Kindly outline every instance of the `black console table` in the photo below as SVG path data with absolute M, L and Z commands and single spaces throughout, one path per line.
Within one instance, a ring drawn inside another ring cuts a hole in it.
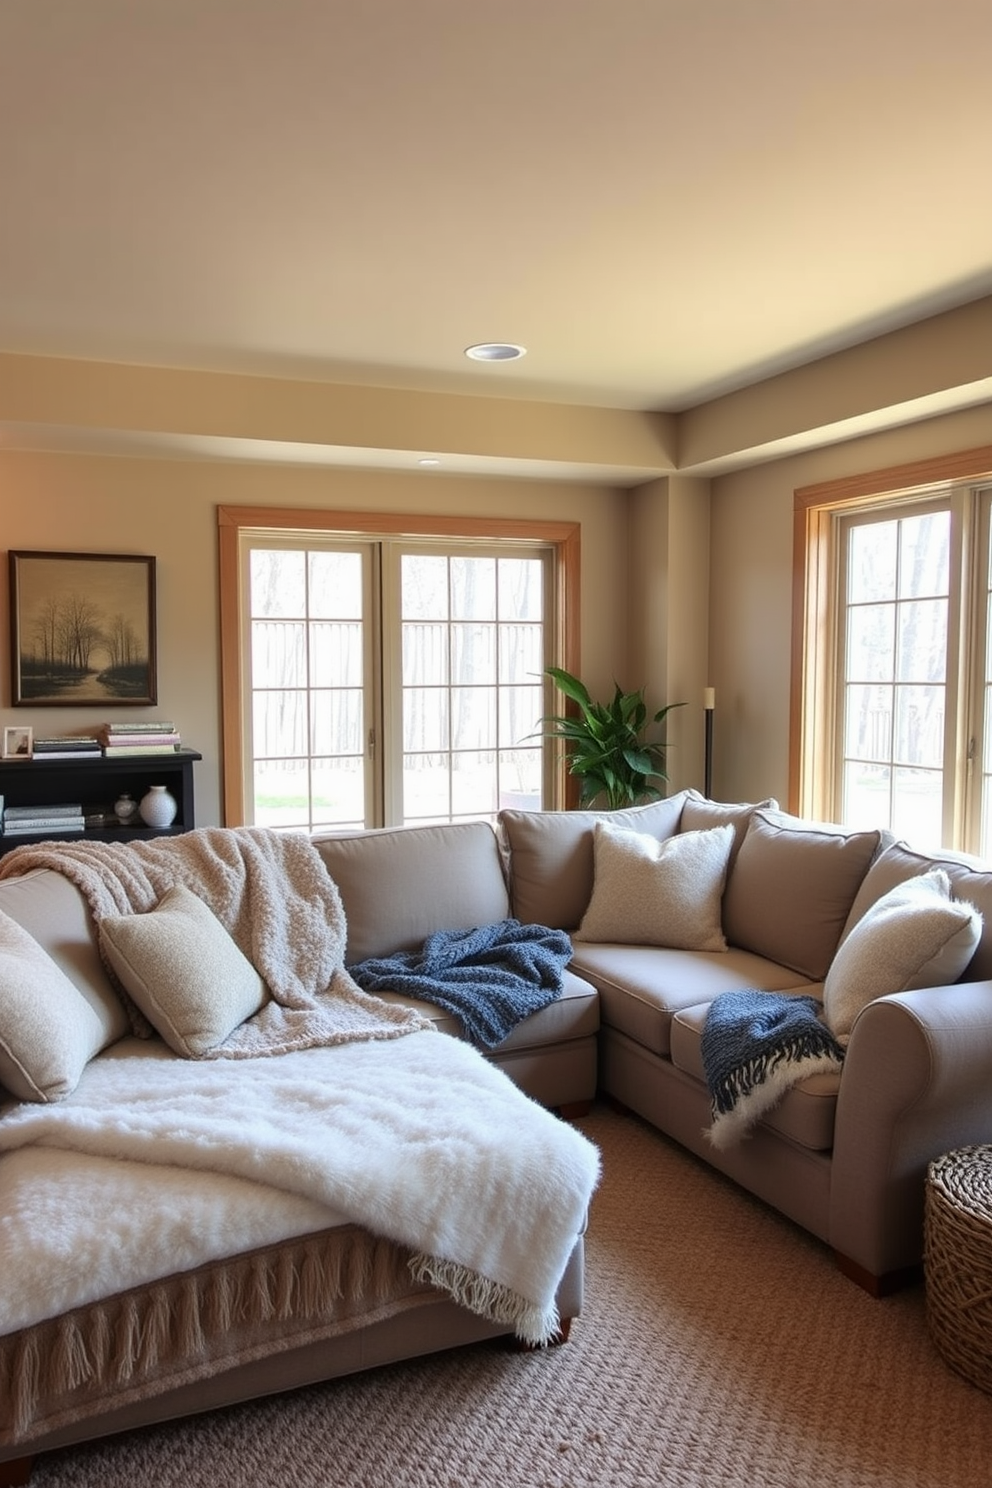
M 48 760 L 44 759 L 0 760 L 0 793 L 6 806 L 34 806 L 80 804 L 86 817 L 102 818 L 102 824 L 81 832 L 64 833 L 65 840 L 82 841 L 89 839 L 126 841 L 130 839 L 183 833 L 195 827 L 193 764 L 203 756 L 192 749 L 183 748 L 171 754 L 132 755 L 119 760 L 104 754 L 90 758 Z M 153 784 L 164 784 L 177 801 L 177 816 L 169 828 L 149 829 L 136 814 L 134 826 L 118 825 L 113 813 L 114 801 L 123 793 L 129 793 L 137 803 Z M 58 831 L 34 835 L 0 836 L 0 854 L 26 842 L 59 839 Z

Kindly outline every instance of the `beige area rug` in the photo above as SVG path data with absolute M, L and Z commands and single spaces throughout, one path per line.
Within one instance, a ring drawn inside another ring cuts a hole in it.
M 605 1180 L 595 1199 L 588 1236 L 586 1309 L 567 1346 L 531 1356 L 488 1343 L 38 1459 L 31 1488 L 431 1488 L 823 1488 L 988 1488 L 992 1480 L 992 1399 L 953 1374 L 936 1354 L 925 1329 L 922 1286 L 876 1303 L 839 1275 L 825 1248 L 641 1123 L 602 1106 L 579 1124 L 604 1151 Z

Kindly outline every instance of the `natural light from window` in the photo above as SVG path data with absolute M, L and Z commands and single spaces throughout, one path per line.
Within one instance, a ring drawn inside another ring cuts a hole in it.
M 377 542 L 337 546 L 251 547 L 248 557 L 251 764 L 253 819 L 257 825 L 311 830 L 493 818 L 501 806 L 541 806 L 544 756 L 536 731 L 543 707 L 547 639 L 547 554 L 425 550 Z
M 887 519 L 847 518 L 841 774 L 841 816 L 846 824 L 868 827 L 887 822 L 891 830 L 922 845 L 940 845 L 942 829 L 949 589 L 950 511 L 945 509 Z

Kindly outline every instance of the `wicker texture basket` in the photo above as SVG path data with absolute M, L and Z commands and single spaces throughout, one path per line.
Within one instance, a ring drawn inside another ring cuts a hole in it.
M 933 1161 L 928 1168 L 925 1203 L 924 1258 L 927 1324 L 934 1344 L 950 1367 L 982 1390 L 992 1393 L 992 1145 L 985 1144 L 959 1148 Z

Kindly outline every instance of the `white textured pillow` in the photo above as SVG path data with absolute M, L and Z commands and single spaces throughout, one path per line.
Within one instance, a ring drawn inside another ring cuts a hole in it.
M 880 996 L 921 987 L 949 985 L 958 979 L 970 963 L 982 933 L 982 915 L 969 901 L 952 899 L 948 874 L 939 868 L 902 882 L 878 899 L 852 928 L 833 958 L 823 989 L 825 1020 L 836 1036 L 848 1035 L 858 1014 L 867 1003 Z
M 734 834 L 732 824 L 699 831 L 690 831 L 662 840 L 597 821 L 594 836 L 595 875 L 592 896 L 574 939 L 584 941 L 648 944 L 681 949 L 723 951 L 727 949 L 721 926 L 721 901 Z
M 120 983 L 173 1051 L 191 1058 L 202 1057 L 226 1039 L 241 1023 L 260 1009 L 269 996 L 265 982 L 211 910 L 190 890 L 178 884 L 165 892 L 155 909 L 147 913 L 104 917 L 99 924 L 102 948 Z
M 89 1002 L 30 934 L 8 915 L 0 911 L 0 1082 L 17 1100 L 54 1103 L 74 1090 L 86 1064 L 106 1043 L 105 1027 Z

